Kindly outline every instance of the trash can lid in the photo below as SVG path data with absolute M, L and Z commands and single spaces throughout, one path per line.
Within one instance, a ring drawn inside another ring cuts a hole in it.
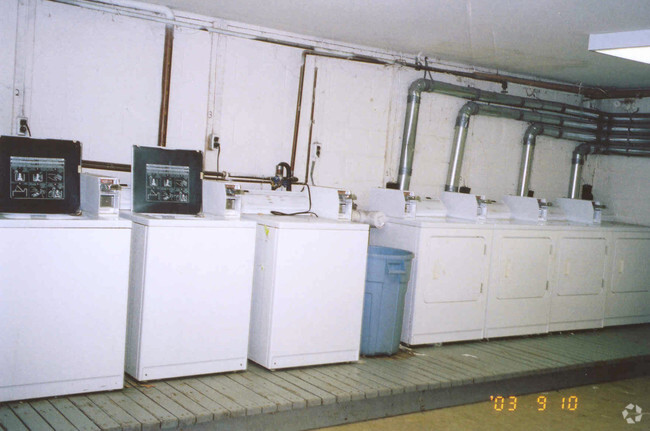
M 405 250 L 400 249 L 381 246 L 376 246 L 370 245 L 368 248 L 368 255 L 371 256 L 382 257 L 386 258 L 409 259 L 413 259 L 414 255 L 412 252 Z

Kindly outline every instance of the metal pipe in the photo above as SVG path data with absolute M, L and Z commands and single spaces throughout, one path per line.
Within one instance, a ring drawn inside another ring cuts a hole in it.
M 124 164 L 108 162 L 97 161 L 87 160 L 82 160 L 81 163 L 82 168 L 92 169 L 105 170 L 125 172 L 131 172 L 131 164 Z
M 527 129 L 524 135 L 523 141 L 524 147 L 521 158 L 519 180 L 516 192 L 518 196 L 527 196 L 529 189 L 533 160 L 535 144 L 536 144 L 536 136 L 543 132 L 543 126 L 539 124 L 531 124 Z
M 551 101 L 535 99 L 487 91 L 482 90 L 470 87 L 465 87 L 421 78 L 412 83 L 409 90 L 409 94 L 415 89 L 420 89 L 420 91 L 431 92 L 464 98 L 474 101 L 478 101 L 508 106 L 539 110 L 572 115 L 581 118 L 601 119 L 604 114 L 598 110 Z
M 410 181 L 412 173 L 412 169 L 417 128 L 417 124 L 419 115 L 420 99 L 420 93 L 409 92 L 407 103 L 407 111 L 405 119 L 400 158 L 398 176 L 398 186 L 400 190 L 408 190 L 410 186 Z
M 650 145 L 646 145 L 637 147 L 624 146 L 620 145 L 599 145 L 591 143 L 582 143 L 575 148 L 572 157 L 572 163 L 568 193 L 568 197 L 572 199 L 578 199 L 579 190 L 580 188 L 582 168 L 586 160 L 588 154 L 613 155 L 617 155 L 639 157 L 650 157 Z
M 467 102 L 460 110 L 457 116 L 454 132 L 454 136 L 446 184 L 445 191 L 457 192 L 459 189 L 460 175 L 464 153 L 465 144 L 471 115 L 478 113 L 478 105 L 473 102 Z
M 578 199 L 581 180 L 581 175 L 584 162 L 586 158 L 586 154 L 581 154 L 583 153 L 577 151 L 580 145 L 574 151 L 572 158 L 572 163 L 569 183 L 568 194 L 567 198 L 574 199 Z
M 420 102 L 422 92 L 433 92 L 468 99 L 474 101 L 480 101 L 521 108 L 543 110 L 577 117 L 574 121 L 581 124 L 593 120 L 598 120 L 602 118 L 603 114 L 595 110 L 549 101 L 545 101 L 501 94 L 422 78 L 413 82 L 409 87 L 398 174 L 398 185 L 400 190 L 409 189 L 412 170 Z M 462 162 L 462 151 L 467 131 L 460 128 L 455 131 L 454 146 L 445 189 L 453 189 L 458 187 L 458 181 L 460 166 L 458 162 Z M 508 113 L 515 119 L 522 114 L 517 110 Z M 507 111 L 503 108 L 498 114 L 505 116 Z M 563 119 L 557 123 L 562 124 L 571 119 Z
M 457 116 L 445 190 L 456 192 L 459 188 L 459 181 L 469 122 L 471 115 L 483 115 L 525 121 L 536 121 L 527 129 L 523 139 L 524 147 L 521 158 L 519 179 L 516 193 L 520 196 L 527 196 L 529 188 L 534 154 L 534 147 L 537 135 L 541 134 L 552 137 L 598 143 L 605 142 L 609 144 L 643 145 L 650 144 L 650 134 L 632 133 L 621 135 L 609 135 L 603 137 L 600 125 L 592 121 L 578 118 L 573 119 L 557 115 L 535 112 L 511 107 L 479 104 L 475 102 L 468 102 L 462 107 Z M 411 120 L 416 121 L 411 114 L 406 116 Z M 408 122 L 405 126 L 405 134 L 409 126 Z M 419 86 L 426 85 L 419 81 Z M 414 147 L 414 141 L 410 147 Z
M 162 147 L 166 146 L 167 131 L 169 111 L 169 107 L 171 80 L 172 59 L 174 35 L 174 25 L 165 25 L 165 35 L 163 61 L 161 85 L 161 101 L 159 118 L 158 141 L 158 146 Z
M 297 99 L 296 106 L 296 112 L 294 120 L 294 131 L 293 136 L 292 149 L 290 161 L 291 168 L 295 171 L 295 165 L 298 141 L 299 126 L 300 120 L 302 100 L 302 95 L 304 83 L 305 74 L 306 56 L 306 51 L 303 51 L 302 58 L 302 64 L 300 70 Z M 312 143 L 309 143 L 310 148 Z

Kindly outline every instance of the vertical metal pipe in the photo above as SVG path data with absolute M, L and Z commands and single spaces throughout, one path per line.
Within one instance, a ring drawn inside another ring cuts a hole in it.
M 302 99 L 302 95 L 304 83 L 305 74 L 306 54 L 306 50 L 302 55 L 302 64 L 300 70 L 300 74 L 298 91 L 297 98 L 296 109 L 296 113 L 294 123 L 294 129 L 290 165 L 293 171 L 295 171 L 295 165 L 297 149 L 299 127 L 301 111 Z M 311 147 L 311 143 L 311 142 L 307 144 Z M 307 182 L 307 179 L 304 181 Z
M 478 113 L 478 105 L 473 102 L 467 102 L 460 110 L 457 116 L 454 132 L 454 136 L 446 183 L 445 187 L 445 191 L 457 192 L 459 189 L 459 184 L 465 145 L 471 115 Z
M 165 26 L 165 36 L 163 61 L 161 102 L 159 119 L 158 142 L 157 146 L 166 147 L 167 128 L 169 111 L 169 104 L 171 77 L 172 58 L 174 35 L 174 26 L 169 24 Z
M 581 174 L 585 159 L 586 159 L 586 155 L 579 151 L 580 146 L 574 151 L 572 158 L 572 162 L 569 185 L 568 194 L 568 198 L 573 199 L 579 199 L 579 191 L 581 184 Z
M 518 196 L 527 196 L 529 189 L 533 160 L 535 144 L 536 144 L 536 137 L 543 131 L 543 127 L 538 124 L 532 124 L 527 129 L 523 139 L 524 149 L 522 153 L 520 168 L 519 180 L 516 192 Z
M 420 103 L 420 92 L 409 92 L 407 103 L 407 109 L 404 126 L 398 176 L 398 184 L 400 190 L 408 190 L 410 186 L 410 180 L 411 178 L 416 134 Z

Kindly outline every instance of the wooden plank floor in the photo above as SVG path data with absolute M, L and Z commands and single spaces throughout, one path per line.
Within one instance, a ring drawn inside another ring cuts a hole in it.
M 430 346 L 404 350 L 390 358 L 363 358 L 357 363 L 301 368 L 271 372 L 251 363 L 245 372 L 164 380 L 141 384 L 127 377 L 124 390 L 0 404 L 0 427 L 6 431 L 77 430 L 151 430 L 184 429 L 201 430 L 308 429 L 485 400 L 492 394 L 514 395 L 650 374 L 650 325 L 635 325 L 598 330 Z

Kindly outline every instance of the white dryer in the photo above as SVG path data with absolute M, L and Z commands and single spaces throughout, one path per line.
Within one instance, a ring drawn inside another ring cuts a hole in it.
M 87 216 L 21 214 L 0 214 L 0 221 L 0 263 L 0 402 L 22 399 L 118 389 L 123 388 L 130 225 L 128 220 Z
M 408 250 L 415 254 L 411 269 L 411 274 L 406 296 L 401 341 L 410 345 L 415 345 L 483 338 L 492 233 L 491 226 L 459 220 L 449 222 L 445 217 L 445 207 L 440 200 L 433 198 L 418 198 L 411 192 L 382 189 L 373 189 L 370 196 L 371 209 L 385 211 L 390 217 L 383 229 L 372 229 L 370 239 L 371 244 Z

